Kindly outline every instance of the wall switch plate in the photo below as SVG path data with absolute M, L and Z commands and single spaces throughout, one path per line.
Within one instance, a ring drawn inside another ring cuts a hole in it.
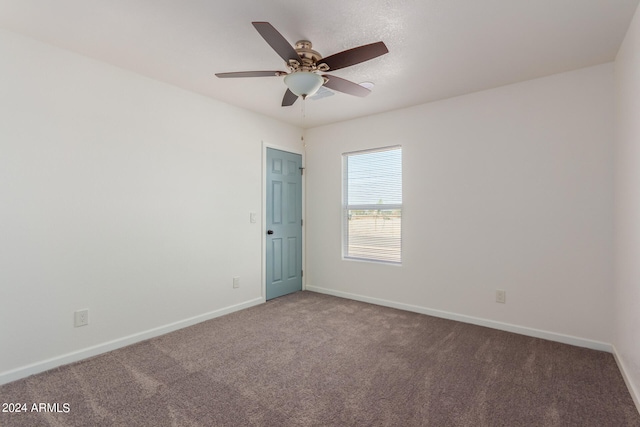
M 233 278 L 233 288 L 239 288 L 240 286 L 240 277 L 238 276 L 234 277 Z
M 75 311 L 74 316 L 74 325 L 75 327 L 79 327 L 88 325 L 89 321 L 89 311 L 88 309 L 85 309 L 81 310 Z
M 499 303 L 506 303 L 506 291 L 504 290 L 496 290 L 496 302 Z
M 252 212 L 250 214 L 250 222 L 252 223 L 256 223 L 256 213 Z

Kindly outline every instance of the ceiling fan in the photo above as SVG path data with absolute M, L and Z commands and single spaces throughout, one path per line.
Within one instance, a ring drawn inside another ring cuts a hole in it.
M 353 48 L 323 58 L 318 52 L 312 49 L 312 42 L 305 40 L 296 41 L 295 48 L 268 22 L 251 22 L 257 31 L 274 50 L 286 63 L 288 71 L 252 71 L 216 73 L 217 77 L 224 78 L 263 77 L 284 76 L 284 82 L 288 87 L 282 101 L 282 106 L 292 106 L 300 96 L 304 99 L 308 96 L 312 96 L 322 86 L 344 93 L 361 97 L 367 96 L 371 90 L 353 82 L 334 76 L 323 73 L 340 69 L 366 61 L 388 53 L 388 49 L 382 41 Z

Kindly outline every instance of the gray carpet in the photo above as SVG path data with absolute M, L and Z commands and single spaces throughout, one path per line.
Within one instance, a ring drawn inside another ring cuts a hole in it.
M 242 311 L 0 387 L 0 402 L 36 402 L 69 404 L 69 412 L 0 414 L 0 426 L 496 426 L 640 426 L 640 418 L 611 354 L 566 345 L 442 319 L 309 292 L 300 292 Z

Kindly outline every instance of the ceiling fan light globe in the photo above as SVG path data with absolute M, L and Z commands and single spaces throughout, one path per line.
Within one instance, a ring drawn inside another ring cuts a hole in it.
M 306 71 L 299 71 L 287 75 L 284 79 L 284 82 L 291 92 L 298 96 L 306 97 L 314 95 L 323 84 L 324 80 L 321 76 L 315 73 Z

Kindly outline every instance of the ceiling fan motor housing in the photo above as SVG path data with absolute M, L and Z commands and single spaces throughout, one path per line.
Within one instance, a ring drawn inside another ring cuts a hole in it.
M 295 43 L 295 49 L 300 58 L 301 62 L 294 60 L 290 60 L 288 64 L 292 72 L 301 71 L 306 71 L 310 72 L 319 71 L 325 72 L 329 70 L 329 67 L 323 63 L 317 64 L 323 58 L 318 52 L 312 49 L 312 43 L 307 40 L 301 40 Z

